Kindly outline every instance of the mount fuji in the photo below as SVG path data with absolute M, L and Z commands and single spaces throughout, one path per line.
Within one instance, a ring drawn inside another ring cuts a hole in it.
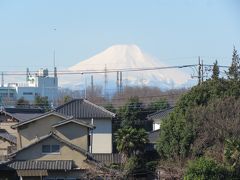
M 84 78 L 82 75 L 74 76 L 69 77 L 62 80 L 62 87 L 77 87 L 85 85 L 86 86 L 90 86 L 91 82 L 90 78 L 91 74 L 85 73 L 84 72 L 91 71 L 99 71 L 104 72 L 104 71 L 133 69 L 144 68 L 154 68 L 165 67 L 169 65 L 162 63 L 157 59 L 143 52 L 138 46 L 134 45 L 115 45 L 110 47 L 102 52 L 86 60 L 84 60 L 73 66 L 67 69 L 71 71 L 83 72 Z M 134 86 L 138 85 L 151 86 L 156 86 L 162 89 L 167 89 L 183 87 L 185 85 L 191 80 L 190 76 L 183 72 L 178 69 L 156 69 L 158 70 L 136 71 L 132 71 L 122 72 L 122 80 L 123 86 Z M 105 81 L 107 81 L 107 88 L 112 88 L 116 86 L 117 76 L 117 72 L 109 72 L 105 74 L 103 73 L 93 73 L 94 85 L 98 85 L 105 86 Z

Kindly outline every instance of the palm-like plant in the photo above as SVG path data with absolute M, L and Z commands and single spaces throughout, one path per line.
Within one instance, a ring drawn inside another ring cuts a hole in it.
M 231 166 L 232 168 L 236 169 L 240 167 L 240 140 L 235 139 L 229 140 L 231 139 L 227 139 L 225 145 L 225 149 L 224 154 L 227 161 Z
M 139 151 L 139 153 L 143 152 L 145 146 L 148 141 L 147 132 L 143 129 L 138 129 L 140 130 L 130 127 L 124 127 L 126 128 L 119 129 L 115 135 L 115 139 L 117 146 L 117 150 L 124 155 L 122 161 L 125 162 L 127 158 L 131 157 L 132 155 L 136 155 Z

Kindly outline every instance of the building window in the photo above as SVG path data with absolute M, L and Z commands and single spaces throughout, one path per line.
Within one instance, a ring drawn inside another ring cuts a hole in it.
M 23 95 L 33 95 L 33 93 L 31 92 L 23 92 Z
M 50 153 L 51 151 L 51 146 L 49 145 L 42 145 L 42 153 Z
M 51 146 L 52 148 L 52 153 L 59 153 L 60 151 L 60 146 L 58 145 L 53 145 Z
M 60 145 L 55 145 L 57 144 L 53 145 L 42 145 L 42 153 L 48 154 L 49 153 L 54 153 L 52 154 L 57 153 L 57 155 L 60 151 Z

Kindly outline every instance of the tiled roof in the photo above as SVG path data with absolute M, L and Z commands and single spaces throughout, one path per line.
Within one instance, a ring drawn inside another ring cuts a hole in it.
M 71 118 L 69 117 L 68 117 L 53 111 L 48 111 L 50 112 L 47 112 L 43 114 L 41 114 L 41 115 L 31 119 L 21 122 L 19 122 L 19 123 L 12 126 L 10 127 L 15 128 L 16 128 L 25 124 L 26 124 L 39 120 L 44 117 L 50 116 L 51 115 L 55 115 L 64 119 L 66 119 L 64 120 Z
M 0 113 L 3 114 L 7 115 L 15 119 L 16 121 L 21 122 L 26 121 L 30 119 L 34 118 L 43 114 L 43 111 L 40 109 L 35 109 L 37 110 L 33 109 L 34 110 L 30 109 L 24 109 L 8 108 L 3 109 L 5 110 L 0 110 Z
M 37 117 L 42 115 L 44 113 L 12 113 L 12 116 L 19 120 L 19 122 L 23 122 Z
M 11 143 L 16 144 L 17 142 L 17 138 L 14 136 L 10 134 L 4 129 L 0 129 L 0 138 L 2 138 L 10 142 Z
M 40 113 L 38 114 L 43 113 L 44 113 L 44 110 L 40 108 L 6 108 L 6 107 L 3 109 L 7 112 L 12 113 Z
M 159 111 L 158 111 L 149 115 L 148 116 L 147 118 L 152 120 L 157 119 L 161 119 L 167 117 L 169 114 L 170 113 L 174 110 L 174 107 L 172 107 L 167 109 Z
M 158 138 L 159 138 L 160 129 L 153 131 L 148 134 L 149 143 L 151 143 L 155 144 L 156 143 Z
M 75 118 L 80 119 L 99 118 L 111 118 L 115 116 L 115 114 L 109 111 L 102 107 L 92 103 L 84 99 L 76 99 L 71 101 L 56 108 L 55 111 L 62 114 L 69 116 L 73 116 Z
M 86 122 L 82 120 L 78 119 L 66 119 L 68 120 L 64 120 L 52 125 L 52 127 L 57 127 L 68 123 L 73 122 L 89 128 L 93 129 L 96 127 L 94 126 L 93 125 Z
M 39 160 L 33 161 L 35 160 L 31 160 L 29 161 L 13 161 L 6 164 L 9 168 L 12 168 L 16 170 L 71 170 L 73 165 L 72 160 L 51 160 L 53 161 L 45 160 Z

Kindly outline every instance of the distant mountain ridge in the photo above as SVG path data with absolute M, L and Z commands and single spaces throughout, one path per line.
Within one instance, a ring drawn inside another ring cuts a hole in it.
M 134 45 L 115 45 L 108 48 L 102 52 L 88 59 L 84 60 L 73 66 L 67 69 L 73 71 L 80 71 L 95 70 L 104 71 L 104 69 L 110 70 L 113 69 L 124 69 L 145 68 L 164 67 L 169 66 L 162 62 L 142 52 L 142 51 L 138 46 Z M 156 70 L 136 72 L 123 72 L 123 86 L 128 85 L 132 86 L 139 85 L 153 86 L 157 86 L 163 89 L 167 89 L 179 87 L 189 81 L 190 76 L 184 73 L 177 69 L 162 69 L 160 70 Z M 72 86 L 73 85 L 78 86 L 82 83 L 86 83 L 78 77 L 72 77 L 64 80 L 63 84 Z M 107 73 L 107 78 L 108 86 L 114 86 L 116 83 L 116 73 Z M 94 84 L 96 84 L 104 86 L 104 74 L 93 74 L 94 78 Z M 90 84 L 89 75 L 86 75 L 85 82 L 87 77 L 88 86 Z

